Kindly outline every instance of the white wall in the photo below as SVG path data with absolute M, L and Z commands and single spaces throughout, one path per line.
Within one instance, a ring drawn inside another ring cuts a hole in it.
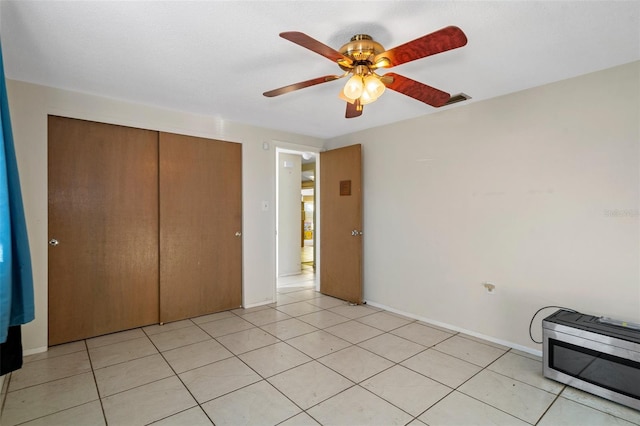
M 363 143 L 364 173 L 364 282 L 365 300 L 429 320 L 538 351 L 541 347 L 529 341 L 528 324 L 535 310 L 546 305 L 561 305 L 588 313 L 640 322 L 640 228 L 639 224 L 640 64 L 638 62 L 490 100 L 456 107 L 416 119 L 340 137 L 328 142 L 328 148 Z M 480 283 L 490 281 L 496 285 L 496 293 L 488 296 Z M 540 320 L 535 322 L 534 337 L 540 338 Z M 378 102 L 398 102 L 384 97 Z
M 275 152 L 274 141 L 318 148 L 322 146 L 322 141 L 314 138 L 249 126 L 222 120 L 218 117 L 183 113 L 89 95 L 9 80 L 7 81 L 13 128 L 32 256 L 36 305 L 36 320 L 23 328 L 23 345 L 26 353 L 46 347 L 47 341 L 47 115 L 50 114 L 149 129 L 243 143 L 243 305 L 250 306 L 273 301 L 275 288 L 275 208 Z M 268 201 L 270 209 L 262 211 L 262 201 Z M 262 149 L 265 141 L 269 143 L 269 150 Z
M 278 167 L 278 225 L 277 229 L 278 249 L 278 276 L 299 274 L 301 270 L 301 158 L 300 154 L 279 153 Z

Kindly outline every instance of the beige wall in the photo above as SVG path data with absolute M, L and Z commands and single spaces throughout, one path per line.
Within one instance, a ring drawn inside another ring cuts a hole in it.
M 640 228 L 639 223 L 640 63 L 635 63 L 486 101 L 462 105 L 435 114 L 326 141 L 331 148 L 362 142 L 364 163 L 365 237 L 364 242 L 365 300 L 416 317 L 533 351 L 540 349 L 528 339 L 528 323 L 537 308 L 555 303 L 586 312 L 640 322 Z M 24 344 L 27 352 L 47 346 L 47 158 L 46 115 L 52 114 L 239 142 L 243 143 L 243 175 L 244 303 L 248 306 L 272 301 L 275 287 L 275 210 L 262 211 L 262 200 L 275 207 L 275 146 L 293 149 L 311 146 L 316 153 L 324 143 L 317 139 L 227 122 L 213 116 L 193 115 L 8 80 L 8 89 L 34 267 L 37 320 L 24 328 Z M 496 284 L 496 293 L 488 296 L 481 285 L 484 280 Z M 533 335 L 541 335 L 538 320 Z M 270 143 L 270 150 L 262 150 L 265 141 Z
M 546 305 L 561 305 L 588 313 L 640 322 L 640 229 L 639 225 L 640 65 L 638 62 L 482 102 L 472 103 L 411 120 L 340 137 L 328 142 L 330 148 L 362 142 L 364 163 L 364 277 L 365 300 L 431 321 L 535 351 L 541 348 L 529 340 L 528 325 L 535 310 Z M 481 284 L 484 280 L 496 284 L 496 293 L 488 296 Z M 535 321 L 534 336 L 540 338 L 540 321 Z
M 275 285 L 275 208 L 264 211 L 261 203 L 266 200 L 270 206 L 275 206 L 275 146 L 304 146 L 303 150 L 317 151 L 323 144 L 319 139 L 254 127 L 226 121 L 214 116 L 203 116 L 167 110 L 9 80 L 8 89 L 12 120 L 33 263 L 36 310 L 36 320 L 23 328 L 23 345 L 27 353 L 44 349 L 47 343 L 47 208 L 47 115 L 51 114 L 123 125 L 243 143 L 243 302 L 245 307 L 274 301 Z M 263 149 L 263 142 L 269 142 L 269 150 Z

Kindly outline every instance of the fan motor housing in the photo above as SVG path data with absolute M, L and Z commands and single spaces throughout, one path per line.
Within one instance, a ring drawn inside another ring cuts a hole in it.
M 369 65 L 373 62 L 373 58 L 380 53 L 384 52 L 385 50 L 382 45 L 374 40 L 371 36 L 364 34 L 357 34 L 352 37 L 349 43 L 347 43 L 340 48 L 339 52 L 345 56 L 352 58 L 357 63 L 368 63 Z M 340 65 L 342 69 L 346 71 L 351 68 Z

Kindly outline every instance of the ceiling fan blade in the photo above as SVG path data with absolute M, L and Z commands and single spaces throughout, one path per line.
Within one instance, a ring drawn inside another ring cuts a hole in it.
M 462 30 L 455 26 L 449 26 L 444 28 L 376 55 L 373 61 L 377 68 L 387 68 L 446 51 L 464 46 L 467 42 L 466 36 Z
M 356 102 L 350 103 L 351 102 L 346 102 L 346 109 L 345 118 L 354 118 L 359 116 L 362 115 L 363 110 L 363 106 L 359 104 L 359 100 L 356 100 Z
M 451 97 L 450 94 L 406 77 L 393 73 L 388 73 L 384 75 L 382 80 L 387 88 L 403 94 L 430 105 L 434 107 L 440 107 L 446 104 Z
M 289 85 L 265 92 L 263 94 L 264 96 L 269 97 L 273 97 L 288 93 L 293 91 L 312 86 L 336 80 L 344 76 L 330 75 L 320 77 L 305 81 Z
M 310 50 L 344 66 L 349 67 L 352 65 L 353 61 L 334 49 L 324 44 L 301 32 L 292 31 L 292 32 L 281 32 L 279 36 L 301 46 Z

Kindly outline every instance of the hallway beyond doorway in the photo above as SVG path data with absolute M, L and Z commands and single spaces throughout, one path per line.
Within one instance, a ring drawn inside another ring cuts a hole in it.
M 314 244 L 313 240 L 304 240 L 304 246 L 301 247 L 301 268 L 302 272 L 307 271 L 314 271 L 315 267 L 314 262 Z
M 313 244 L 313 240 L 305 240 L 305 244 L 301 248 L 301 274 L 282 276 L 277 278 L 277 288 L 292 287 L 316 287 L 316 277 L 314 265 L 314 259 L 313 252 L 314 248 Z
M 277 282 L 277 288 L 279 289 L 289 287 L 316 287 L 316 275 L 314 271 L 311 267 L 305 267 L 303 264 L 303 269 L 301 274 L 281 277 L 278 277 Z

